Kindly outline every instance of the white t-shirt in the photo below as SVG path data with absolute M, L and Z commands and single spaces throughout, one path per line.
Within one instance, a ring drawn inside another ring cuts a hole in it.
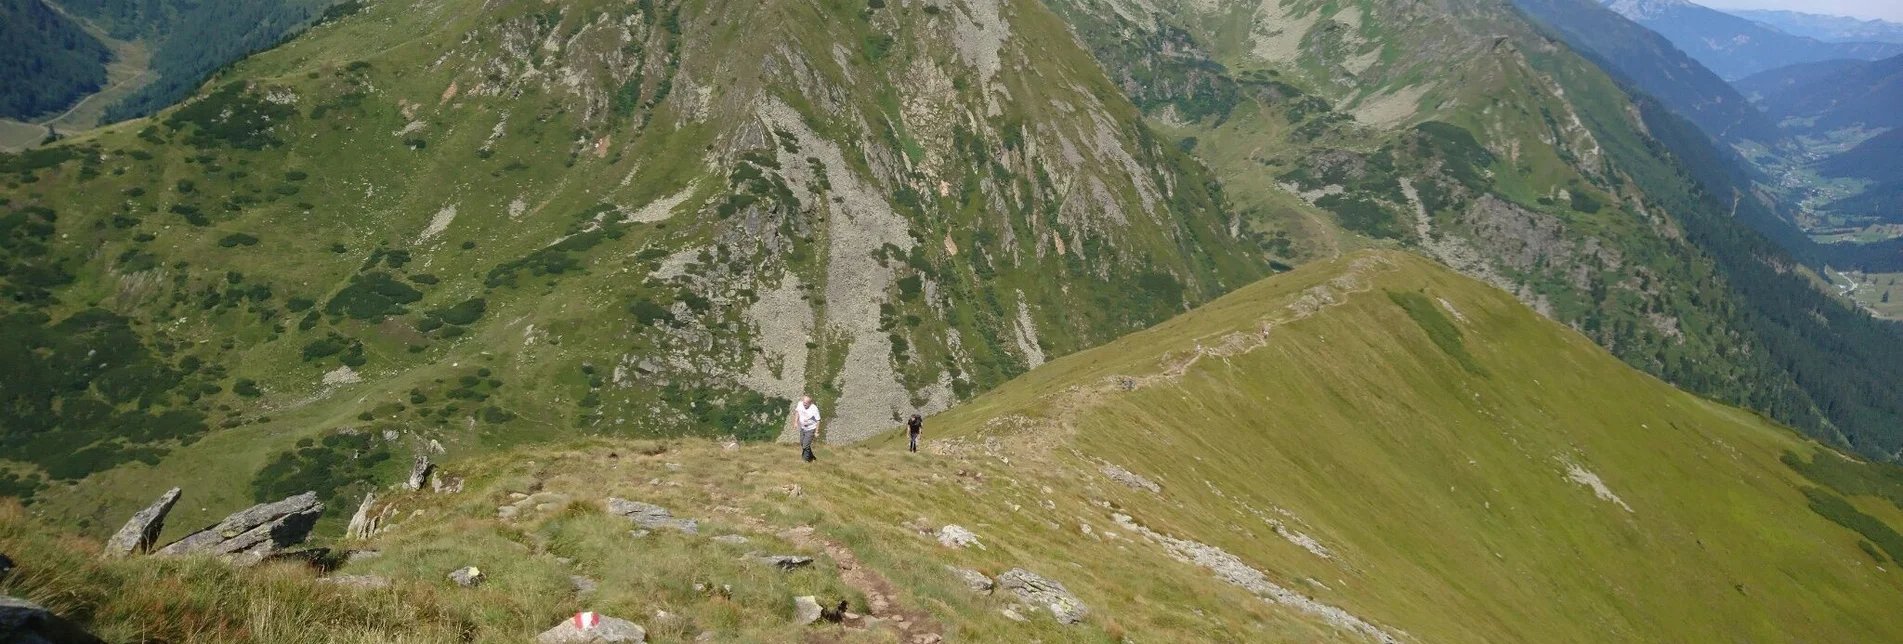
M 801 404 L 796 406 L 798 423 L 802 430 L 816 430 L 821 420 L 820 411 L 816 404 Z

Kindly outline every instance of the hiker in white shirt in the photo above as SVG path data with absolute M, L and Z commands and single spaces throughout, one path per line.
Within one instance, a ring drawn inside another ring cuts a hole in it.
M 796 421 L 798 426 L 802 460 L 808 462 L 814 462 L 815 458 L 812 448 L 821 420 L 821 412 L 810 396 L 803 396 L 795 409 Z

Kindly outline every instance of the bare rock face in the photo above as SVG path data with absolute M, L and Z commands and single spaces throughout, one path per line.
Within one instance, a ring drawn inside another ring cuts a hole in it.
M 1014 568 L 998 576 L 997 585 L 1011 591 L 1021 600 L 1030 605 L 1048 609 L 1057 621 L 1064 624 L 1077 624 L 1088 614 L 1088 609 L 1060 583 L 1020 568 Z
M 276 502 L 256 505 L 231 515 L 216 525 L 187 536 L 159 550 L 156 554 L 163 556 L 178 556 L 196 554 L 210 554 L 225 557 L 239 565 L 251 565 L 305 540 L 325 507 L 318 501 L 314 492 L 307 492 Z
M 415 459 L 413 466 L 406 483 L 408 490 L 417 491 L 423 489 L 428 483 L 430 476 L 434 469 L 434 465 L 430 461 L 426 455 L 418 455 Z
M 535 641 L 540 644 L 642 643 L 646 641 L 646 633 L 643 627 L 628 621 L 591 612 L 583 612 L 575 615 L 538 635 Z
M 697 521 L 693 519 L 675 517 L 666 508 L 651 504 L 617 498 L 609 498 L 606 502 L 606 508 L 610 513 L 626 517 L 638 525 L 649 529 L 670 528 L 689 534 L 698 534 Z
M 123 557 L 136 553 L 143 553 L 149 551 L 156 541 L 163 527 L 164 519 L 181 495 L 181 489 L 175 487 L 164 494 L 154 503 L 137 513 L 116 533 L 107 541 L 102 555 L 109 558 Z
M 366 539 L 374 533 L 379 522 L 375 516 L 371 514 L 376 500 L 376 495 L 372 492 L 366 494 L 359 507 L 353 515 L 347 527 L 346 536 L 351 539 Z

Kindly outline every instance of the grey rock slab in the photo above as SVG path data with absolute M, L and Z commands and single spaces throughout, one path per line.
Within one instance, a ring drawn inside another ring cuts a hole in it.
M 754 561 L 777 567 L 785 571 L 789 571 L 808 566 L 814 562 L 812 557 L 788 555 L 768 555 L 764 556 L 753 556 Z
M 589 594 L 595 592 L 598 587 L 598 583 L 594 580 L 584 576 L 578 575 L 570 575 L 571 585 L 577 594 Z
M 642 626 L 622 619 L 591 613 L 580 613 L 537 635 L 535 644 L 642 643 L 646 641 L 646 631 Z
M 377 499 L 374 493 L 368 491 L 347 525 L 346 534 L 347 538 L 356 539 L 364 539 L 372 535 L 375 530 L 375 518 L 371 512 Z
M 674 517 L 668 509 L 657 505 L 611 497 L 604 502 L 608 512 L 627 518 L 642 527 L 653 529 L 668 528 L 689 534 L 698 534 L 697 521 L 694 519 Z
M 1020 568 L 1014 568 L 998 576 L 997 581 L 998 586 L 1009 590 L 1021 600 L 1031 605 L 1048 609 L 1061 624 L 1074 624 L 1080 622 L 1089 610 L 1059 582 Z
M 149 551 L 156 541 L 163 527 L 165 517 L 176 503 L 181 495 L 181 488 L 174 487 L 162 495 L 152 504 L 132 516 L 124 526 L 107 541 L 102 554 L 110 558 L 123 557 L 133 554 Z
M 749 539 L 743 535 L 733 534 L 714 536 L 711 540 L 732 545 L 740 545 L 748 543 Z
M 1103 468 L 1103 472 L 1108 478 L 1133 488 L 1146 490 L 1153 493 L 1160 493 L 1160 486 L 1154 482 L 1123 468 L 1113 464 L 1106 464 Z
M 187 536 L 159 550 L 157 554 L 164 556 L 207 554 L 231 557 L 236 563 L 253 563 L 305 539 L 324 509 L 324 505 L 318 501 L 314 492 L 307 492 L 277 502 L 259 504 L 233 514 L 213 526 Z
M 823 611 L 815 596 L 798 596 L 794 598 L 795 608 L 795 621 L 801 625 L 809 625 L 815 623 L 821 618 Z

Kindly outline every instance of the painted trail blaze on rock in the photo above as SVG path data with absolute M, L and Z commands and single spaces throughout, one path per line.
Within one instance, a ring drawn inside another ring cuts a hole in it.
M 592 612 L 580 612 L 561 623 L 539 634 L 535 640 L 537 644 L 641 643 L 646 642 L 646 633 L 643 627 L 628 621 Z

